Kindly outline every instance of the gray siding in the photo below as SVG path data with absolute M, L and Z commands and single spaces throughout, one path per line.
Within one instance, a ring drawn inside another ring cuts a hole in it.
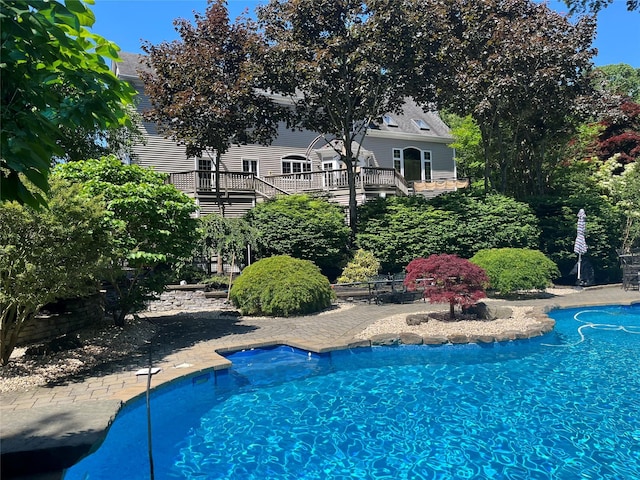
M 412 147 L 421 150 L 431 151 L 432 173 L 432 179 L 445 178 L 453 178 L 455 175 L 455 166 L 454 151 L 447 144 L 416 140 L 412 139 L 369 137 L 362 143 L 365 148 L 374 153 L 378 166 L 384 168 L 393 168 L 393 149 L 403 149 Z

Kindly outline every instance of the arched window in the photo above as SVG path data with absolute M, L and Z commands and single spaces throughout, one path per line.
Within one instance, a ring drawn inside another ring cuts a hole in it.
M 288 155 L 282 158 L 282 174 L 289 174 L 311 172 L 311 161 L 304 156 L 300 155 Z

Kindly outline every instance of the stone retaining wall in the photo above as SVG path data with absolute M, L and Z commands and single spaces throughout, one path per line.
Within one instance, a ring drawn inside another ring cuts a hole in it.
M 227 293 L 223 291 L 215 291 L 209 292 L 204 285 L 177 285 L 169 287 L 166 291 L 161 294 L 159 299 L 149 303 L 147 307 L 147 312 L 158 312 L 178 310 L 185 311 L 218 310 L 228 308 L 226 303 Z
M 17 345 L 26 345 L 46 341 L 78 330 L 95 323 L 101 322 L 104 317 L 104 297 L 101 293 L 88 297 L 64 301 L 59 303 L 60 313 L 51 313 L 38 315 L 23 325 L 19 335 Z

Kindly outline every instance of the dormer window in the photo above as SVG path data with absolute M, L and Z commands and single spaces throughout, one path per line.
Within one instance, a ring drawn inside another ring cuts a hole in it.
M 430 127 L 428 123 L 421 119 L 412 119 L 413 123 L 421 130 L 425 131 L 429 131 L 430 129 Z
M 398 127 L 398 126 L 397 122 L 393 119 L 393 117 L 387 114 L 383 116 L 383 121 L 386 126 L 393 127 Z

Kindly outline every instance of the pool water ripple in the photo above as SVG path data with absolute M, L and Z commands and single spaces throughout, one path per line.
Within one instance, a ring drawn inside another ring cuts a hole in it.
M 184 380 L 181 385 L 158 391 L 152 399 L 156 479 L 555 479 L 617 479 L 640 478 L 640 365 L 638 358 L 640 345 L 640 307 L 608 307 L 592 313 L 583 309 L 555 311 L 557 330 L 539 339 L 503 344 L 430 347 L 386 347 L 335 352 L 330 355 L 312 355 L 287 347 L 232 355 L 233 371 L 217 378 Z M 101 449 L 68 471 L 64 479 L 148 478 L 144 402 L 129 406 L 119 415 Z M 605 324 L 623 328 L 580 328 L 592 324 Z

